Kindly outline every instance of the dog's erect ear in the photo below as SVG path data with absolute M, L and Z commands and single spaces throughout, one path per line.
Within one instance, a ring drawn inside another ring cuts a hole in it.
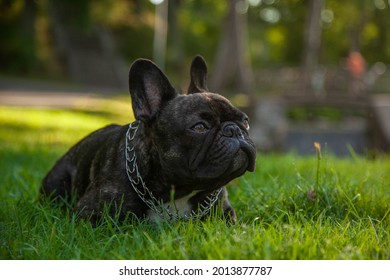
M 207 68 L 206 63 L 202 56 L 198 55 L 193 59 L 191 66 L 190 74 L 191 78 L 191 81 L 188 90 L 188 94 L 203 92 L 207 92 L 208 91 L 207 84 Z
M 132 65 L 129 72 L 129 87 L 132 103 L 133 111 L 136 119 L 147 122 L 153 119 L 161 108 L 165 102 L 169 101 L 177 96 L 176 90 L 173 88 L 168 79 L 158 67 L 154 63 L 149 60 L 143 59 L 137 59 Z

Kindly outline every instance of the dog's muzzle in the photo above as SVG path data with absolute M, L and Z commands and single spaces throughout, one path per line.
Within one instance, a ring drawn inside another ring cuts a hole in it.
M 248 163 L 247 170 L 252 172 L 255 170 L 256 160 L 256 150 L 253 144 L 250 139 L 244 137 L 244 136 L 241 130 L 235 123 L 231 122 L 226 122 L 228 123 L 225 123 L 222 129 L 223 136 L 231 138 L 235 138 L 239 141 L 240 147 L 240 149 L 246 153 L 248 159 Z

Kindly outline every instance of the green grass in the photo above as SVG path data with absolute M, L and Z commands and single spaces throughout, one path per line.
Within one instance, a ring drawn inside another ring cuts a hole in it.
M 0 259 L 390 259 L 390 209 L 390 157 L 386 156 L 373 160 L 357 157 L 338 159 L 323 152 L 319 168 L 315 151 L 312 157 L 300 157 L 294 154 L 280 155 L 260 155 L 257 162 L 257 170 L 233 181 L 228 188 L 231 201 L 238 214 L 238 224 L 230 226 L 217 217 L 203 222 L 153 223 L 135 221 L 118 224 L 115 219 L 106 218 L 100 226 L 93 227 L 86 221 L 76 219 L 69 209 L 60 209 L 47 203 L 38 203 L 37 198 L 41 179 L 58 158 L 74 143 L 89 132 L 111 122 L 125 123 L 131 120 L 130 104 L 99 103 L 92 111 L 81 107 L 74 110 L 55 110 L 0 107 Z

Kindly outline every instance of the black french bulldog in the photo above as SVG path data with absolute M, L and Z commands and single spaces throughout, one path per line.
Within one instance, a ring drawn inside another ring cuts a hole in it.
M 156 219 L 180 219 L 185 220 L 203 217 L 208 214 L 218 205 L 222 205 L 224 216 L 234 224 L 237 215 L 228 200 L 225 185 L 233 179 L 255 169 L 256 150 L 248 134 L 248 117 L 219 94 L 209 92 L 207 88 L 207 68 L 202 56 L 196 56 L 192 62 L 190 74 L 191 78 L 188 94 L 181 95 L 177 93 L 161 70 L 149 60 L 139 59 L 132 64 L 129 74 L 129 88 L 136 122 L 123 126 L 111 125 L 94 132 L 72 147 L 54 166 L 44 179 L 40 192 L 42 196 L 55 200 L 62 199 L 75 202 L 74 210 L 82 217 L 97 221 L 101 216 L 104 208 L 108 207 L 110 216 L 118 214 L 121 220 L 130 214 L 139 218 Z

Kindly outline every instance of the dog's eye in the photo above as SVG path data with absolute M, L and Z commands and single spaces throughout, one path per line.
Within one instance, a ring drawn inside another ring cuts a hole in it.
M 247 118 L 245 118 L 243 122 L 243 124 L 246 130 L 249 130 L 250 128 L 249 123 L 249 119 Z
M 192 130 L 198 133 L 203 133 L 207 131 L 208 129 L 206 125 L 204 123 L 200 122 L 196 124 L 192 127 Z

